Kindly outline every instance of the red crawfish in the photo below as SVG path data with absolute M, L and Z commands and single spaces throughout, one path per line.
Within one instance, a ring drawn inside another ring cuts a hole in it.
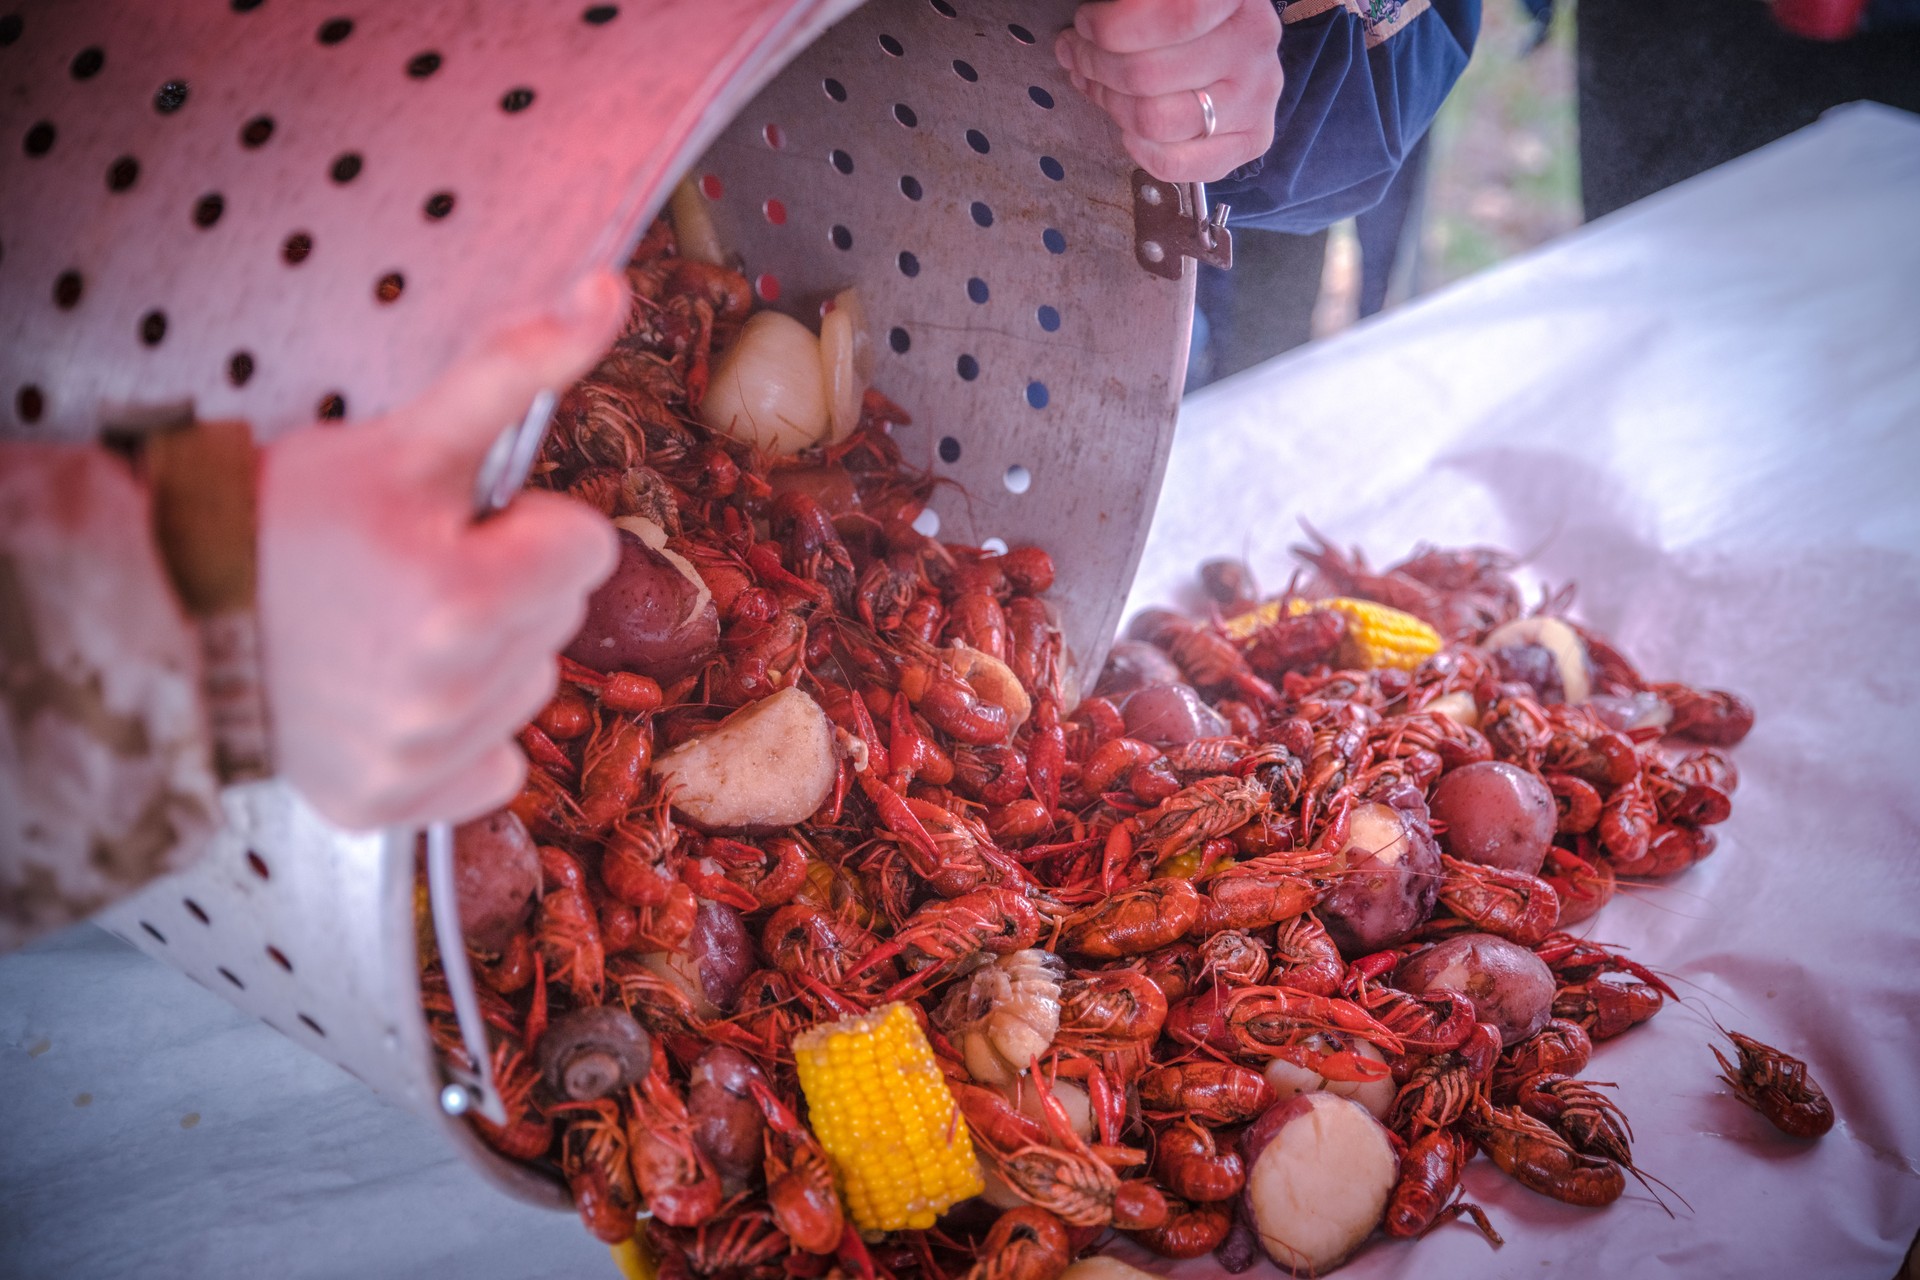
M 1046 1210 L 1032 1205 L 1024 1205 L 999 1215 L 982 1244 L 978 1261 L 963 1275 L 963 1280 L 1053 1280 L 1067 1267 L 1072 1255 L 1067 1231 L 1059 1218 Z
M 1482 931 L 1498 935 L 1528 947 L 1544 939 L 1557 925 L 1561 906 L 1553 887 L 1544 880 L 1520 871 L 1471 863 L 1443 854 L 1441 859 L 1444 870 L 1439 889 L 1439 901 L 1454 914 Z
M 1609 1083 L 1583 1081 L 1555 1073 L 1543 1073 L 1523 1081 L 1516 1092 L 1516 1102 L 1522 1111 L 1553 1126 L 1577 1151 L 1607 1159 L 1630 1168 L 1632 1131 L 1624 1113 L 1609 1098 L 1597 1091 L 1602 1087 L 1614 1087 Z
M 1611 863 L 1601 859 L 1588 859 L 1558 846 L 1549 846 L 1540 877 L 1555 889 L 1561 905 L 1557 925 L 1562 928 L 1591 918 L 1611 900 L 1616 891 L 1616 873 Z
M 771 1212 L 765 1207 L 747 1207 L 748 1193 L 742 1193 L 695 1227 L 681 1228 L 670 1226 L 657 1216 L 649 1226 L 649 1238 L 656 1242 L 661 1280 L 680 1280 L 691 1275 L 708 1276 L 756 1275 L 791 1255 L 791 1244 L 774 1223 Z
M 1609 982 L 1603 977 L 1595 977 L 1585 982 L 1560 988 L 1556 993 L 1552 1007 L 1553 1016 L 1578 1023 L 1594 1042 L 1610 1039 L 1651 1018 L 1664 1006 L 1665 998 L 1661 988 L 1642 981 Z
M 1403 1136 L 1417 1137 L 1428 1131 L 1449 1128 L 1464 1116 L 1476 1100 L 1483 1097 L 1502 1048 L 1499 1030 L 1485 1022 L 1476 1024 L 1466 1043 L 1457 1050 L 1424 1058 L 1413 1070 L 1396 1096 L 1387 1120 L 1388 1127 Z
M 1316 1033 L 1337 1032 L 1367 1040 L 1387 1053 L 1404 1052 L 1400 1038 L 1356 1004 L 1343 999 L 1316 996 L 1277 987 L 1252 987 L 1230 993 L 1223 1003 L 1223 1016 L 1238 1053 L 1285 1059 L 1330 1079 L 1361 1081 L 1381 1079 L 1386 1070 L 1378 1063 L 1346 1048 L 1330 1052 L 1316 1047 L 1309 1039 Z
M 1095 1052 L 1153 1043 L 1165 1024 L 1169 1005 L 1163 990 L 1145 973 L 1125 968 L 1071 977 L 1060 985 L 1060 1023 L 1053 1042 L 1060 1047 Z
M 1614 861 L 1617 870 L 1631 867 L 1645 857 L 1658 821 L 1657 809 L 1639 778 L 1635 777 L 1614 790 L 1603 804 L 1596 828 L 1601 845 Z
M 1505 1243 L 1480 1207 L 1457 1197 L 1460 1173 L 1475 1151 L 1471 1142 L 1451 1129 L 1431 1131 L 1410 1144 L 1401 1162 L 1401 1174 L 1389 1201 L 1383 1225 L 1386 1234 L 1398 1238 L 1418 1238 L 1442 1221 L 1467 1214 L 1495 1248 Z
M 1461 1048 L 1473 1034 L 1478 1020 L 1473 1003 L 1464 994 L 1440 988 L 1418 996 L 1387 986 L 1367 983 L 1364 979 L 1355 984 L 1354 1001 L 1399 1038 L 1406 1052 L 1431 1055 L 1445 1053 Z
M 1164 1257 L 1186 1259 L 1202 1257 L 1217 1248 L 1232 1228 L 1234 1217 L 1232 1206 L 1222 1203 L 1191 1203 L 1171 1198 L 1167 1203 L 1166 1220 L 1155 1228 L 1132 1231 L 1133 1238 L 1146 1248 Z
M 1750 1037 L 1721 1028 L 1737 1050 L 1737 1066 L 1715 1046 L 1713 1052 L 1722 1069 L 1721 1077 L 1734 1091 L 1736 1095 L 1784 1133 L 1797 1138 L 1816 1139 L 1830 1130 L 1835 1118 L 1831 1104 L 1802 1061 Z
M 984 954 L 1005 955 L 1035 946 L 1044 924 L 1032 901 L 1021 891 L 1004 888 L 979 889 L 953 898 L 930 901 L 915 911 L 888 941 L 876 947 L 847 976 L 854 979 L 897 956 L 904 956 L 913 973 L 904 983 L 887 994 L 887 999 L 896 999 Z
M 1203 1125 L 1219 1126 L 1243 1124 L 1257 1117 L 1276 1101 L 1274 1091 L 1260 1072 L 1229 1063 L 1199 1060 L 1150 1069 L 1139 1081 L 1140 1101 L 1149 1118 L 1191 1119 Z
M 1166 1220 L 1167 1208 L 1163 1195 L 1149 1184 L 1139 1181 L 1124 1181 L 1073 1131 L 1065 1113 L 1050 1091 L 1037 1091 L 1050 1140 L 1046 1143 L 1023 1142 L 1017 1146 L 1003 1146 L 991 1131 L 975 1132 L 980 1148 L 990 1164 L 1015 1194 L 1030 1204 L 1048 1210 L 1070 1226 L 1095 1227 L 1111 1225 L 1125 1229 L 1149 1228 Z
M 1498 1108 L 1482 1100 L 1467 1122 L 1468 1132 L 1497 1166 L 1530 1190 L 1573 1205 L 1599 1207 L 1617 1200 L 1626 1187 L 1623 1169 L 1612 1161 L 1578 1152 L 1549 1126 L 1516 1108 Z
M 1752 706 L 1737 695 L 1719 690 L 1699 690 L 1680 683 L 1655 683 L 1648 686 L 1649 690 L 1667 702 L 1674 714 L 1666 729 L 1669 736 L 1689 739 L 1712 747 L 1728 747 L 1737 744 L 1750 732 L 1755 718 Z
M 493 1059 L 495 1086 L 507 1116 L 507 1125 L 497 1126 L 483 1116 L 475 1114 L 474 1122 L 491 1147 L 512 1158 L 530 1160 L 544 1156 L 551 1145 L 554 1133 L 553 1123 L 542 1115 L 531 1099 L 541 1077 L 512 1040 L 503 1038 L 495 1044 Z
M 1313 994 L 1330 996 L 1338 993 L 1347 967 L 1336 946 L 1317 917 L 1310 910 L 1280 923 L 1272 952 L 1274 984 Z
M 1126 889 L 1066 919 L 1060 938 L 1062 947 L 1094 959 L 1109 960 L 1152 951 L 1184 938 L 1202 914 L 1201 897 L 1187 880 L 1174 878 L 1153 881 Z
M 1191 1202 L 1208 1203 L 1227 1200 L 1239 1194 L 1246 1181 L 1245 1164 L 1233 1138 L 1223 1138 L 1191 1119 L 1183 1119 L 1157 1129 L 1152 1171 L 1162 1186 L 1177 1198 Z
M 751 1081 L 750 1089 L 769 1123 L 764 1135 L 768 1206 L 774 1223 L 800 1251 L 815 1254 L 830 1254 L 839 1242 L 845 1226 L 844 1213 L 824 1151 L 809 1130 L 760 1080 Z
M 576 1206 L 588 1230 L 605 1243 L 617 1244 L 633 1236 L 641 1196 L 629 1159 L 629 1137 L 622 1125 L 619 1107 L 613 1101 L 601 1099 L 590 1102 L 563 1103 L 552 1108 L 553 1114 L 566 1118 L 560 1161 Z
M 628 1086 L 629 1114 L 625 1138 L 631 1150 L 632 1175 L 654 1218 L 671 1226 L 694 1227 L 713 1217 L 722 1205 L 721 1178 L 695 1140 L 693 1127 L 684 1097 L 668 1077 L 666 1052 L 659 1038 L 655 1038 L 652 1068 L 638 1085 Z
M 1506 1050 L 1495 1070 L 1493 1081 L 1493 1098 L 1504 1103 L 1512 1101 L 1521 1085 L 1529 1078 L 1544 1074 L 1575 1076 L 1586 1067 L 1592 1055 L 1592 1041 L 1579 1024 L 1555 1017 L 1533 1036 Z
M 1533 946 L 1534 953 L 1553 971 L 1557 982 L 1564 984 L 1584 983 L 1603 974 L 1625 973 L 1655 988 L 1667 998 L 1678 999 L 1676 993 L 1657 973 L 1602 944 L 1561 932 L 1549 935 Z
M 1138 819 L 1142 837 L 1160 862 L 1203 843 L 1207 840 L 1230 833 L 1269 808 L 1272 800 L 1266 789 L 1253 779 L 1214 776 L 1193 784 L 1174 794 Z
M 580 790 L 581 825 L 590 834 L 603 834 L 638 802 L 653 753 L 653 731 L 647 722 L 616 716 L 602 726 L 589 741 L 583 755 Z
M 1243 930 L 1229 929 L 1214 934 L 1199 944 L 1202 961 L 1201 976 L 1222 984 L 1234 987 L 1258 985 L 1267 975 L 1271 962 L 1266 946 L 1250 933 Z
M 605 957 L 597 916 L 588 889 L 585 873 L 578 862 L 559 848 L 543 845 L 538 851 L 545 886 L 536 917 L 535 938 L 553 980 L 566 982 L 581 1003 L 599 1003 L 604 979 Z
M 1164 611 L 1155 611 L 1136 619 L 1135 627 L 1145 632 L 1138 636 L 1163 649 L 1196 688 L 1213 691 L 1231 689 L 1237 697 L 1261 709 L 1279 706 L 1280 698 L 1273 686 L 1253 672 L 1239 648 L 1216 628 Z

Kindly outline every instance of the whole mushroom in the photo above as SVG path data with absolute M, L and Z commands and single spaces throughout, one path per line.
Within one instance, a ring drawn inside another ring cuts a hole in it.
M 606 1097 L 639 1080 L 648 1071 L 652 1060 L 652 1043 L 647 1033 L 625 1010 L 610 1006 L 593 1006 L 567 1012 L 554 1020 L 539 1041 L 537 1056 L 541 1073 L 551 1090 L 572 1101 L 590 1101 Z

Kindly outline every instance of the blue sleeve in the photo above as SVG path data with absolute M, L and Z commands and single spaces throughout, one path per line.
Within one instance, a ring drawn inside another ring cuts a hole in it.
M 1313 232 L 1370 208 L 1379 201 L 1405 157 L 1422 136 L 1468 62 L 1479 27 L 1479 0 L 1295 0 L 1287 8 L 1279 51 L 1286 79 L 1276 113 L 1276 139 L 1269 153 L 1207 188 L 1211 198 L 1233 205 L 1232 224 L 1297 233 Z

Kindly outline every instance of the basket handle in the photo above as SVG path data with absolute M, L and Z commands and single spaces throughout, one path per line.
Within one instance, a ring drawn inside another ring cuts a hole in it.
M 477 1069 L 467 1072 L 443 1060 L 441 1066 L 447 1081 L 438 1098 L 445 1113 L 456 1116 L 475 1111 L 498 1126 L 508 1121 L 493 1076 L 486 1032 L 461 926 L 455 871 L 453 829 L 449 823 L 437 822 L 426 827 L 426 857 L 429 898 L 434 934 L 462 1042 Z M 537 392 L 522 419 L 501 433 L 483 460 L 476 477 L 474 515 L 477 522 L 505 509 L 526 482 L 558 398 L 552 390 Z

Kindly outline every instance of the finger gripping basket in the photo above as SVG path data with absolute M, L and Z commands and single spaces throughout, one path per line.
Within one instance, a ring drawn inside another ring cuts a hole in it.
M 491 329 L 544 311 L 587 269 L 620 262 L 683 170 L 698 183 L 725 245 L 742 253 L 763 302 L 816 322 L 820 301 L 852 283 L 865 297 L 878 353 L 875 383 L 914 415 L 897 434 L 909 459 L 955 481 L 934 498 L 943 538 L 1044 545 L 1061 568 L 1052 597 L 1082 668 L 1103 652 L 1133 572 L 1169 446 L 1191 315 L 1192 267 L 1170 271 L 1134 224 L 1140 189 L 1107 121 L 1068 85 L 1050 50 L 1073 5 L 979 0 L 875 0 L 863 7 L 792 0 L 676 0 L 600 5 L 518 2 L 394 5 L 234 0 L 190 6 L 67 2 L 25 6 L 0 35 L 0 420 L 11 437 L 78 441 L 188 418 L 245 418 L 265 439 L 324 417 L 369 418 L 403 405 Z M 266 784 L 229 793 L 229 831 L 195 870 L 157 883 L 106 917 L 116 931 L 412 1109 L 436 1117 L 443 1078 L 420 1013 L 412 897 L 414 833 L 348 836 L 325 826 L 282 786 Z M 565 1188 L 491 1155 L 460 1121 L 445 1130 L 492 1179 L 518 1195 L 563 1205 Z

